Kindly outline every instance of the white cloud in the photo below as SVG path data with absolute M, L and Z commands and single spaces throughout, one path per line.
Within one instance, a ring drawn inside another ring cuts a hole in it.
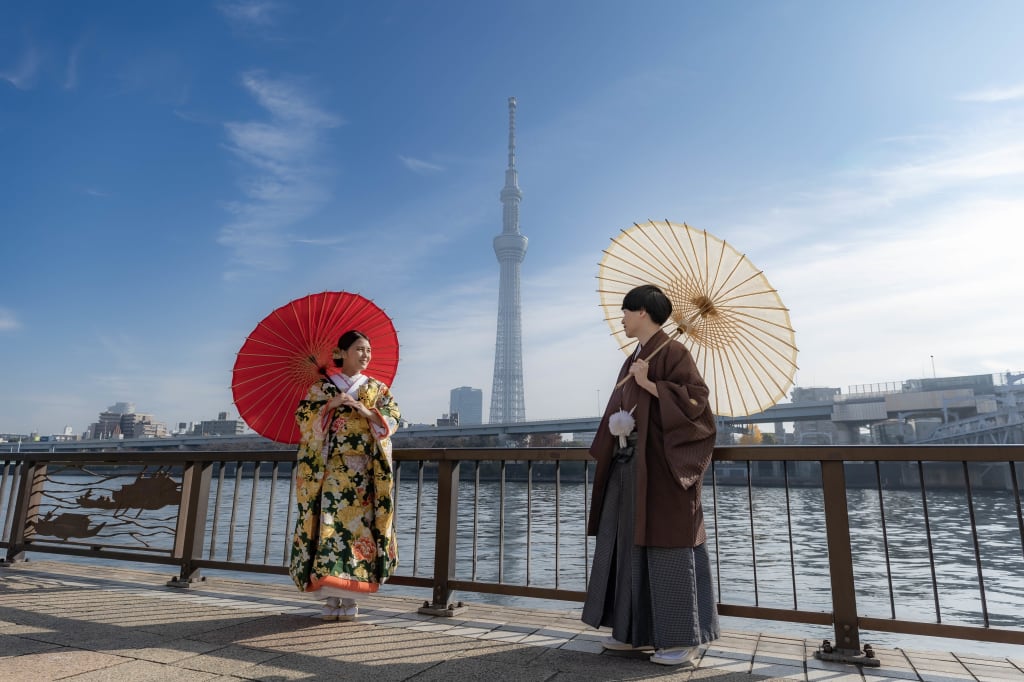
M 7 331 L 13 331 L 21 329 L 22 325 L 18 320 L 13 312 L 5 308 L 0 308 L 0 332 Z
M 988 180 L 1024 174 L 1024 142 L 1004 143 L 975 150 L 968 149 L 956 150 L 931 158 L 916 160 L 877 172 L 874 178 L 882 190 L 890 199 L 910 197 L 933 193 L 950 186 L 981 180 Z
M 79 61 L 82 48 L 82 43 L 80 42 L 71 48 L 68 57 L 65 72 L 65 78 L 63 86 L 65 90 L 77 90 L 79 73 Z
M 956 96 L 956 99 L 960 101 L 992 103 L 1024 99 L 1024 84 L 1018 85 L 974 91 Z
M 600 310 L 594 284 L 595 261 L 589 254 L 574 261 L 563 263 L 550 272 L 532 272 L 522 280 L 522 334 L 526 419 L 539 419 L 596 415 L 598 400 L 606 401 L 624 356 L 610 337 L 610 330 Z M 428 292 L 416 299 L 414 309 L 394 311 L 403 353 L 394 389 L 407 420 L 430 423 L 448 409 L 449 391 L 457 386 L 470 386 L 483 389 L 485 422 L 489 413 L 497 323 L 498 269 L 496 262 L 493 274 L 443 290 Z
M 328 128 L 343 124 L 342 119 L 317 107 L 299 85 L 282 79 L 270 79 L 260 72 L 254 71 L 243 75 L 243 84 L 274 117 L 282 121 L 290 122 L 301 128 Z
M 297 83 L 282 79 L 272 79 L 259 72 L 250 72 L 243 75 L 242 84 L 270 114 L 270 121 L 227 122 L 225 126 L 229 148 L 248 168 L 248 173 L 238 183 L 244 198 L 224 203 L 232 218 L 222 229 L 218 241 L 232 250 L 234 263 L 240 269 L 228 273 L 226 277 L 231 278 L 249 270 L 279 270 L 287 266 L 287 256 L 283 249 L 288 240 L 285 231 L 315 213 L 329 198 L 324 170 L 317 162 L 325 131 L 341 124 L 341 119 L 319 108 Z
M 278 3 L 267 0 L 233 0 L 219 3 L 217 7 L 228 20 L 238 28 L 259 27 L 267 27 L 273 24 L 274 20 L 273 16 L 280 7 Z
M 28 90 L 32 87 L 41 64 L 41 54 L 35 47 L 30 47 L 22 54 L 18 63 L 11 68 L 0 70 L 0 80 L 5 80 L 19 90 Z
M 415 158 L 400 155 L 398 157 L 405 167 L 417 174 L 427 174 L 439 172 L 445 170 L 442 166 Z
M 877 228 L 859 233 L 856 221 L 847 224 L 844 233 L 825 250 L 815 243 L 794 247 L 776 257 L 766 272 L 790 310 L 800 350 L 798 384 L 844 387 L 855 384 L 895 381 L 931 374 L 930 357 L 935 356 L 938 374 L 974 374 L 1024 367 L 1024 352 L 1017 341 L 1024 336 L 1024 319 L 1011 313 L 1019 304 L 1021 286 L 1011 274 L 1005 254 L 1019 252 L 1024 245 L 1020 225 L 1024 223 L 1024 201 L 1012 198 L 934 196 L 927 206 L 897 207 L 875 214 Z

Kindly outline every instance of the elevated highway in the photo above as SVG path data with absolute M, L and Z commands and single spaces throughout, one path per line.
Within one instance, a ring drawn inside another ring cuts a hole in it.
M 165 450 L 171 448 L 198 450 L 293 449 L 295 446 L 274 443 L 255 434 L 244 434 L 235 436 L 173 436 L 165 438 L 152 438 L 112 440 L 49 441 L 12 443 L 0 443 L 0 452 L 30 452 L 48 451 L 52 452 Z M 549 420 L 530 421 L 507 424 L 492 424 L 449 426 L 415 425 L 402 428 L 396 435 L 396 439 L 422 437 L 514 436 L 530 434 L 595 432 L 599 426 L 599 417 L 578 417 Z M 724 427 L 742 424 L 789 422 L 812 420 L 830 420 L 832 412 L 832 401 L 779 404 L 761 413 L 739 418 L 720 418 L 719 423 Z

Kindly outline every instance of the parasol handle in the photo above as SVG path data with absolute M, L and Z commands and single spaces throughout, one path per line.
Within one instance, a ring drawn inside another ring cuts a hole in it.
M 675 333 L 660 344 L 648 357 L 648 359 L 653 357 L 671 341 L 679 336 L 681 332 L 677 331 Z M 628 373 L 626 377 L 625 377 L 616 384 L 615 389 L 622 387 L 633 375 Z

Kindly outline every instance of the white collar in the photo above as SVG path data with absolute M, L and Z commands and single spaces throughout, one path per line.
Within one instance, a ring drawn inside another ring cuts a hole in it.
M 368 380 L 368 376 L 358 373 L 351 377 L 343 373 L 331 375 L 330 379 L 335 386 L 347 393 L 354 395 L 357 390 Z

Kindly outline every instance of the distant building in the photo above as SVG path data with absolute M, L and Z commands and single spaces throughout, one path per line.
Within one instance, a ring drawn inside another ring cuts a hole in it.
M 475 388 L 464 386 L 450 390 L 450 405 L 449 414 L 458 415 L 460 425 L 477 425 L 482 424 L 482 390 Z
M 0 442 L 11 443 L 18 443 L 28 441 L 31 439 L 28 434 L 0 433 Z
M 136 413 L 134 403 L 118 402 L 99 414 L 98 421 L 90 425 L 85 437 L 89 439 L 155 438 L 166 437 L 168 433 L 166 425 L 155 421 L 152 415 Z
M 124 438 L 132 439 L 145 438 L 160 438 L 168 436 L 168 431 L 166 425 L 154 421 L 152 415 L 144 414 L 135 413 L 131 414 L 122 415 L 121 424 L 121 433 Z
M 803 445 L 824 445 L 857 443 L 856 439 L 851 441 L 849 434 L 840 433 L 841 425 L 837 424 L 830 420 L 796 421 L 794 425 L 793 439 L 796 444 Z M 791 394 L 792 403 L 813 402 L 831 402 L 841 392 L 839 388 L 831 387 L 793 387 Z M 778 426 L 776 426 L 776 438 L 781 435 Z
M 227 436 L 242 435 L 245 430 L 245 422 L 239 419 L 228 419 L 227 412 L 219 412 L 217 420 L 204 420 L 194 427 L 192 435 L 209 436 L 222 435 Z
M 451 414 L 445 414 L 436 420 L 436 426 L 440 427 L 453 426 L 460 426 L 459 416 L 456 412 Z

